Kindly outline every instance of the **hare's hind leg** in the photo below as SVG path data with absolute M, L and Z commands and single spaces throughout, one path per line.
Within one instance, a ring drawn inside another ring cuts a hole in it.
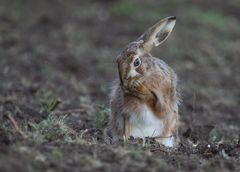
M 161 137 L 160 140 L 161 143 L 168 147 L 172 147 L 177 145 L 178 141 L 178 131 L 177 126 L 178 114 L 179 113 L 175 112 L 171 114 L 169 114 L 167 119 L 165 119 L 164 124 L 163 132 L 162 133 L 160 137 Z
M 103 132 L 104 138 L 104 142 L 107 144 L 113 144 L 118 140 L 116 132 L 109 126 L 108 127 L 104 129 L 104 134 Z

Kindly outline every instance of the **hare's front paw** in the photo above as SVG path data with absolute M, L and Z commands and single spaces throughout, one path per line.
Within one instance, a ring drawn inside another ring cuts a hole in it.
M 109 145 L 112 144 L 114 144 L 118 142 L 119 138 L 117 134 L 116 134 L 112 131 L 110 130 L 112 129 L 106 128 L 104 131 L 104 142 Z
M 161 138 L 157 139 L 157 141 L 167 147 L 172 147 L 176 146 L 177 142 L 176 144 L 176 140 L 173 136 L 171 137 L 165 138 Z

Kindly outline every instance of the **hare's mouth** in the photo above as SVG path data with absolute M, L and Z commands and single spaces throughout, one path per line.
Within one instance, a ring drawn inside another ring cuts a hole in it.
M 125 93 L 129 93 L 129 94 L 133 93 L 134 95 L 138 93 L 138 94 L 141 93 L 141 92 L 143 85 L 140 81 L 141 80 L 134 80 L 133 82 L 133 80 L 129 82 L 124 82 L 122 86 L 121 86 L 124 92 Z

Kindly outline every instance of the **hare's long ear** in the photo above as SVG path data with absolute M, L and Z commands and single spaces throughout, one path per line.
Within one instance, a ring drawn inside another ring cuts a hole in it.
M 157 46 L 164 42 L 168 37 L 173 29 L 176 21 L 176 17 L 174 16 L 169 17 L 165 18 L 154 25 L 147 30 L 146 29 L 145 33 L 138 38 L 138 41 L 142 40 L 143 42 L 142 47 L 141 47 L 144 53 L 149 53 L 151 50 L 153 46 Z

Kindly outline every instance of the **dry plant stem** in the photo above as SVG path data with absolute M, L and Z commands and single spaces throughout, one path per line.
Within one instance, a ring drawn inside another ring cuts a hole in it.
M 16 100 L 16 96 L 12 95 L 14 96 L 10 96 L 4 97 L 0 95 L 0 102 L 2 103 L 11 102 L 15 100 Z
M 166 153 L 168 153 L 168 152 L 160 148 L 156 148 L 154 149 L 150 149 L 150 152 L 154 152 L 159 151 Z
M 25 138 L 26 136 L 24 133 L 19 127 L 16 121 L 11 115 L 9 112 L 7 116 L 11 122 L 12 125 L 16 132 L 20 134 L 21 136 Z
M 62 115 L 63 114 L 68 114 L 77 113 L 81 113 L 86 111 L 86 109 L 82 109 L 84 108 L 80 109 L 71 109 L 62 111 L 58 111 L 55 113 L 60 114 Z
M 157 137 L 153 137 L 151 138 L 159 139 L 163 139 L 170 138 L 175 136 L 177 135 L 172 135 L 168 136 L 164 136 L 166 137 L 161 136 Z

